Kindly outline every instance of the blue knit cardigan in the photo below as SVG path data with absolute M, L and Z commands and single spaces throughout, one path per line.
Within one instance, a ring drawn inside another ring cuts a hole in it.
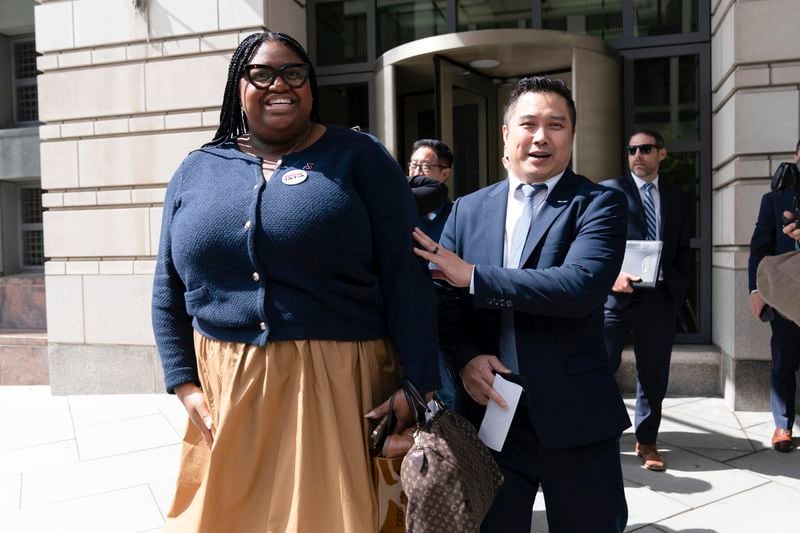
M 199 381 L 191 329 L 213 339 L 262 345 L 272 341 L 303 339 L 334 340 L 365 340 L 389 337 L 403 370 L 424 392 L 438 387 L 435 295 L 426 265 L 413 255 L 411 232 L 418 220 L 405 174 L 381 144 L 371 136 L 330 125 L 322 137 L 307 149 L 285 156 L 268 183 L 263 179 L 260 159 L 241 152 L 233 141 L 191 152 L 181 164 L 169 184 L 164 203 L 162 227 L 152 299 L 152 321 L 169 393 L 179 384 Z

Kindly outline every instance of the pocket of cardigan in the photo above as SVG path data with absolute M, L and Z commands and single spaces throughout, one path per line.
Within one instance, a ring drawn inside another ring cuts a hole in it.
M 205 306 L 209 300 L 209 294 L 205 286 L 201 286 L 200 288 L 184 293 L 184 296 L 187 312 L 192 315 L 196 314 L 198 310 Z

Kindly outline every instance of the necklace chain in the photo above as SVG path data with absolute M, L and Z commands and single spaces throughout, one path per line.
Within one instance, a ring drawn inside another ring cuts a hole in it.
M 306 139 L 313 125 L 313 122 L 311 122 L 306 130 L 302 136 L 284 155 L 287 155 L 293 153 L 296 148 Z
M 251 144 L 249 147 L 253 154 L 261 158 L 263 167 L 267 170 L 274 170 L 278 165 L 281 160 L 280 157 L 278 160 L 272 161 L 258 154 Z M 303 134 L 283 155 L 288 155 L 294 152 L 297 147 L 303 143 L 312 129 L 314 123 L 312 121 Z

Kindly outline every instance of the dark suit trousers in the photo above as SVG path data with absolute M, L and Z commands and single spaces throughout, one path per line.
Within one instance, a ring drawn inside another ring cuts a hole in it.
M 550 533 L 619 533 L 624 531 L 628 514 L 625 498 L 619 451 L 619 438 L 614 438 L 574 448 L 551 450 L 541 445 L 531 424 L 526 410 L 521 401 L 502 452 L 493 453 L 504 475 L 504 481 L 481 527 L 481 533 L 527 533 L 531 531 L 532 507 L 540 484 L 544 494 L 549 529 Z
M 612 372 L 616 372 L 620 365 L 622 349 L 629 333 L 633 336 L 637 375 L 637 397 L 635 411 L 635 430 L 637 442 L 644 444 L 655 444 L 661 420 L 662 404 L 667 389 L 671 355 L 675 333 L 676 312 L 671 302 L 662 288 L 654 289 L 637 289 L 628 307 L 622 310 L 605 308 L 605 342 Z
M 796 372 L 800 366 L 800 328 L 795 323 L 781 317 L 777 317 L 770 322 L 772 330 L 771 344 L 772 360 L 771 383 L 771 406 L 776 427 L 787 429 L 792 429 L 795 416 Z

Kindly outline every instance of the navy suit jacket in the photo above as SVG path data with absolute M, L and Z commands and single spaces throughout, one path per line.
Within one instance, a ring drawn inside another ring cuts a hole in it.
M 618 273 L 623 256 L 625 239 L 625 201 L 619 193 L 597 185 L 568 169 L 542 205 L 531 227 L 522 256 L 520 270 L 502 267 L 508 187 L 508 179 L 458 199 L 446 224 L 440 243 L 474 265 L 474 296 L 468 290 L 440 285 L 440 337 L 442 348 L 458 372 L 475 356 L 483 354 L 498 355 L 500 310 L 513 310 L 520 372 L 527 382 L 526 396 L 532 424 L 542 444 L 549 448 L 568 448 L 618 436 L 630 422 L 608 364 L 603 335 L 603 302 Z M 484 409 L 465 394 L 460 409 L 475 425 L 480 423 Z
M 659 179 L 660 221 L 659 230 L 663 245 L 660 263 L 664 279 L 663 286 L 675 309 L 678 310 L 685 300 L 691 265 L 691 250 L 689 242 L 693 220 L 689 212 L 685 195 L 677 188 Z M 626 195 L 628 209 L 627 222 L 627 240 L 644 240 L 647 232 L 642 201 L 634 180 L 629 173 L 622 177 L 604 181 L 600 184 L 621 191 Z M 605 306 L 611 309 L 623 309 L 629 304 L 633 295 L 628 293 L 616 293 L 610 292 Z
M 765 256 L 778 255 L 795 250 L 795 241 L 782 233 L 783 225 L 781 217 L 783 211 L 794 211 L 793 205 L 793 191 L 787 190 L 782 192 L 773 191 L 765 194 L 762 199 L 757 221 L 751 240 L 748 272 L 749 284 L 749 291 L 756 290 L 756 277 L 758 265 Z

